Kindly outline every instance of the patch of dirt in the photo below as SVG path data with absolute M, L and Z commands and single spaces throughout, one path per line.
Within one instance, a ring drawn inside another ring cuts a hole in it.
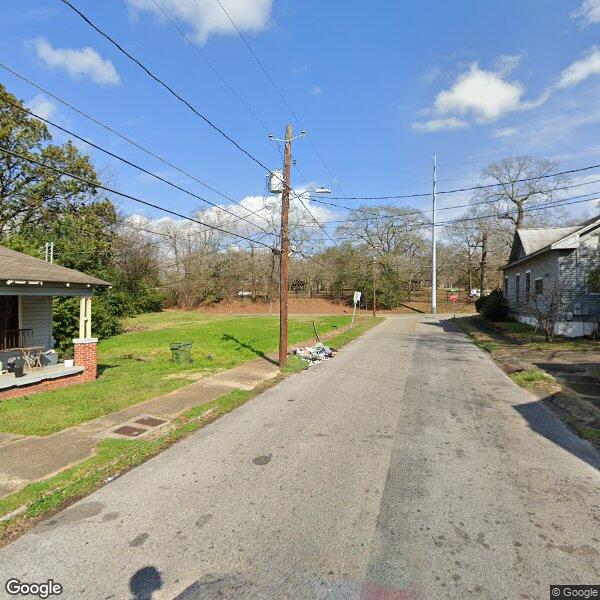
M 292 292 L 290 296 L 288 310 L 290 314 L 301 315 L 330 314 L 352 314 L 353 308 L 346 303 L 340 300 L 320 298 L 296 297 Z M 278 299 L 270 303 L 261 301 L 254 302 L 250 299 L 235 299 L 224 301 L 214 305 L 196 308 L 197 312 L 209 314 L 266 314 L 277 315 L 279 311 L 279 303 Z M 382 315 L 389 314 L 427 314 L 431 312 L 429 291 L 421 291 L 413 294 L 411 300 L 392 310 L 378 310 Z M 437 298 L 438 312 L 454 312 L 462 314 L 475 314 L 474 303 L 461 294 L 456 306 L 447 301 L 447 292 L 440 290 Z M 364 312 L 364 307 L 360 310 Z

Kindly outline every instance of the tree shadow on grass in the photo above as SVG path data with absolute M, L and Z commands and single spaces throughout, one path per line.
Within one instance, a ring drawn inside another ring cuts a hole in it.
M 261 358 L 274 365 L 279 363 L 275 360 L 270 358 L 262 351 L 258 349 L 247 343 L 243 342 L 237 338 L 229 334 L 221 334 L 221 341 L 228 342 L 235 342 L 240 348 L 244 348 L 249 350 L 258 357 Z

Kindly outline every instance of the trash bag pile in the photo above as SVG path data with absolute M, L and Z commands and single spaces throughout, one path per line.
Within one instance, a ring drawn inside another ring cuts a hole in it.
M 328 360 L 335 355 L 336 351 L 320 342 L 311 347 L 292 348 L 289 352 L 290 355 L 295 355 L 307 362 L 311 365 L 316 364 L 322 361 Z

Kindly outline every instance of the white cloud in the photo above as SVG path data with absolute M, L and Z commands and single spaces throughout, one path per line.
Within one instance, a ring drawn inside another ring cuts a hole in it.
M 508 138 L 516 136 L 518 133 L 518 129 L 515 127 L 509 127 L 505 128 L 497 129 L 492 132 L 492 137 L 497 138 Z
M 313 85 L 310 90 L 310 94 L 313 95 L 319 95 L 322 93 L 322 89 L 321 87 L 317 85 Z
M 580 83 L 591 76 L 600 74 L 600 46 L 593 46 L 586 54 L 583 58 L 574 62 L 570 66 L 563 70 L 556 85 L 557 89 L 563 89 L 572 87 Z
M 500 75 L 505 76 L 511 73 L 518 65 L 522 59 L 522 54 L 504 54 L 499 56 L 494 60 L 492 64 L 494 71 Z
M 451 89 L 441 91 L 437 96 L 434 102 L 434 110 L 441 115 L 455 114 L 462 115 L 471 115 L 479 122 L 492 121 L 497 119 L 508 112 L 516 110 L 520 107 L 521 97 L 524 92 L 523 86 L 517 82 L 513 83 L 505 80 L 498 73 L 482 70 L 476 63 L 471 65 L 470 69 L 458 77 Z
M 43 94 L 38 94 L 28 102 L 27 102 L 25 106 L 37 115 L 48 120 L 56 113 L 57 109 L 56 105 Z
M 121 82 L 120 77 L 111 61 L 107 59 L 103 59 L 99 53 L 90 47 L 79 49 L 63 49 L 53 48 L 44 37 L 40 37 L 30 41 L 39 57 L 48 67 L 62 69 L 75 79 L 87 76 L 100 85 L 115 85 Z
M 464 128 L 474 123 L 481 124 L 493 122 L 511 112 L 535 109 L 545 103 L 550 96 L 551 91 L 547 90 L 537 99 L 524 101 L 525 88 L 520 82 L 507 80 L 507 76 L 519 64 L 522 55 L 506 55 L 498 56 L 493 62 L 494 68 L 489 70 L 483 69 L 476 63 L 472 63 L 469 68 L 458 76 L 450 88 L 440 91 L 435 98 L 431 108 L 424 112 L 434 116 L 429 121 L 413 123 L 412 129 L 422 132 L 431 132 Z
M 218 205 L 233 214 L 227 214 L 219 207 L 205 207 L 194 212 L 193 217 L 207 224 L 221 228 L 235 235 L 230 235 L 213 231 L 213 242 L 220 243 L 228 242 L 230 249 L 237 244 L 244 245 L 235 234 L 253 237 L 267 243 L 273 243 L 279 233 L 281 200 L 280 196 L 249 195 L 240 200 L 239 204 Z M 292 243 L 294 247 L 306 249 L 324 241 L 323 234 L 314 221 L 313 216 L 322 224 L 336 218 L 336 214 L 324 206 L 311 201 L 306 189 L 295 189 L 290 199 L 290 213 L 289 218 Z M 134 213 L 125 218 L 126 222 L 151 231 L 166 232 L 184 232 L 192 235 L 199 234 L 199 239 L 204 239 L 204 235 L 200 235 L 205 229 L 202 225 L 188 220 L 161 216 L 152 217 Z M 302 204 L 295 195 L 302 195 Z M 265 230 L 270 233 L 270 237 L 265 237 Z
M 453 130 L 467 127 L 470 123 L 457 118 L 451 117 L 449 118 L 432 119 L 424 122 L 417 122 L 412 124 L 413 129 L 420 132 L 432 132 L 444 130 Z
M 211 34 L 235 34 L 236 30 L 229 18 L 216 0 L 156 0 L 168 15 L 180 22 L 187 24 L 192 30 L 192 36 L 197 42 L 204 43 Z M 258 32 L 265 29 L 270 25 L 273 0 L 221 0 L 221 2 L 237 26 L 242 31 Z M 150 0 L 126 0 L 127 4 L 136 11 L 148 11 L 163 16 L 159 8 Z
M 584 0 L 580 8 L 575 11 L 571 14 L 572 18 L 580 19 L 585 24 L 593 24 L 600 23 L 600 0 Z

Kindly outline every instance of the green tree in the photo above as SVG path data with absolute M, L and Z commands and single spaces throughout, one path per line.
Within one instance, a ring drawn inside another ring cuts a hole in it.
M 60 216 L 64 210 L 75 211 L 84 206 L 98 193 L 94 185 L 99 183 L 95 170 L 88 156 L 84 155 L 70 142 L 60 145 L 51 144 L 52 137 L 46 125 L 20 109 L 24 104 L 0 85 L 0 148 L 20 155 L 26 159 L 0 152 L 0 242 L 8 235 L 16 233 L 32 225 L 45 224 Z M 27 160 L 27 158 L 43 162 L 81 177 L 92 183 L 85 183 L 49 170 Z
M 108 337 L 120 331 L 120 317 L 144 310 L 161 310 L 161 300 L 153 288 L 157 275 L 149 276 L 148 269 L 136 273 L 122 257 L 127 255 L 128 246 L 117 233 L 118 215 L 112 202 L 98 192 L 99 179 L 89 157 L 81 152 L 70 142 L 59 145 L 53 144 L 51 135 L 46 125 L 20 109 L 22 103 L 0 85 L 0 148 L 16 153 L 24 159 L 0 151 L 0 244 L 40 258 L 45 242 L 54 242 L 54 259 L 57 264 L 91 274 L 115 284 L 112 288 L 97 290 L 93 307 L 92 333 L 99 337 Z M 77 298 L 55 298 L 53 310 L 53 329 L 58 347 L 65 351 L 78 334 L 79 306 Z M 30 162 L 26 158 L 32 158 L 83 178 L 85 182 L 62 175 Z

